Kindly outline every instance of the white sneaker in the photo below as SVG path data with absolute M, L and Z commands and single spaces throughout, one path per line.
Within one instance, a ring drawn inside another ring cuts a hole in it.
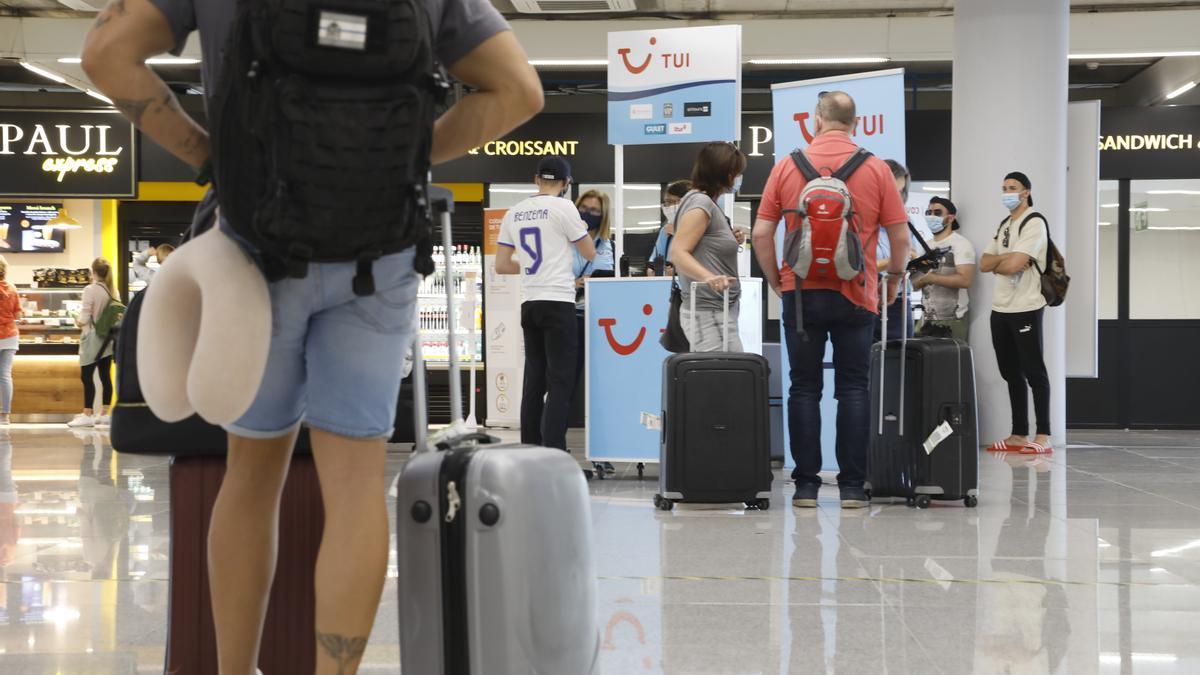
M 111 416 L 107 415 L 97 417 L 95 422 L 95 426 L 101 426 L 106 427 L 111 426 Z
M 81 413 L 69 422 L 67 424 L 68 427 L 76 428 L 89 427 L 94 427 L 96 423 L 95 418 Z

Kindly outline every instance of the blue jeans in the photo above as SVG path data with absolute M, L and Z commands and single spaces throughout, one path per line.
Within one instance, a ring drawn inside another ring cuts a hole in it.
M 836 453 L 840 470 L 837 483 L 844 487 L 860 487 L 865 483 L 870 419 L 868 386 L 869 382 L 870 355 L 876 318 L 875 314 L 852 303 L 839 292 L 830 290 L 803 290 L 803 318 L 807 341 L 796 332 L 796 311 L 793 292 L 785 293 L 783 299 L 783 324 L 790 365 L 791 383 L 788 398 L 788 417 L 791 452 L 796 465 L 791 477 L 799 483 L 821 483 L 819 475 L 822 463 L 820 403 L 824 381 L 824 360 L 826 340 L 832 340 L 835 377 L 835 397 L 838 401 Z
M 12 375 L 13 365 L 16 350 L 0 350 L 0 414 L 10 414 L 13 400 L 13 379 Z
M 266 370 L 257 397 L 245 415 L 225 430 L 245 438 L 268 439 L 286 436 L 304 423 L 313 428 L 353 439 L 378 439 L 392 436 L 405 355 L 411 347 L 416 327 L 416 306 L 419 277 L 413 267 L 414 253 L 411 249 L 381 258 L 373 266 L 376 293 L 357 297 L 351 287 L 357 269 L 354 262 L 311 264 L 306 278 L 285 278 L 270 284 L 272 323 L 271 345 Z

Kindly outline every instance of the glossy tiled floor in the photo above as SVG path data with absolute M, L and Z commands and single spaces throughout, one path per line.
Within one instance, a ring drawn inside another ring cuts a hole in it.
M 1200 664 L 1200 433 L 1072 433 L 1071 446 L 1046 459 L 981 456 L 981 507 L 972 511 L 953 503 L 918 512 L 901 505 L 877 505 L 866 511 L 842 513 L 830 488 L 818 510 L 788 508 L 789 483 L 778 479 L 773 509 L 754 513 L 735 508 L 678 508 L 672 513 L 656 512 L 649 503 L 656 483 L 630 475 L 592 484 L 605 673 L 1197 673 Z M 103 436 L 18 427 L 0 436 L 0 674 L 161 673 L 166 632 L 167 464 L 159 459 L 113 456 Z M 395 587 L 389 583 L 362 673 L 398 672 Z M 391 468 L 398 471 L 405 457 L 397 454 Z

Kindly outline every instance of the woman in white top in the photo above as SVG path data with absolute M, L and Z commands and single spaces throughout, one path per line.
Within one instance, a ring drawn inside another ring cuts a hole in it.
M 95 325 L 107 307 L 116 297 L 111 265 L 104 257 L 95 259 L 91 267 L 92 283 L 84 289 L 82 309 L 75 322 L 82 330 L 80 345 L 81 378 L 84 388 L 84 411 L 67 424 L 71 427 L 90 427 L 107 425 L 109 421 L 110 405 L 113 397 L 112 366 L 114 349 L 112 340 L 104 340 L 95 332 Z M 98 417 L 93 406 L 96 392 L 94 377 L 99 372 L 103 396 Z

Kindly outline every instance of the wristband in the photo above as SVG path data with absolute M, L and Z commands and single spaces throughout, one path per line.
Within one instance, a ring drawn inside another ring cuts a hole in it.
M 212 180 L 213 169 L 211 159 L 206 159 L 200 169 L 194 182 L 198 185 L 204 186 L 210 184 Z

